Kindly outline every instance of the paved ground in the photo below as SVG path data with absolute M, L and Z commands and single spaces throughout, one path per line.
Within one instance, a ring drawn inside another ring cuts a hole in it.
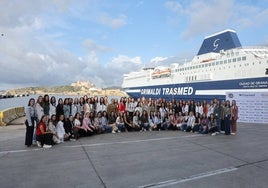
M 5 127 L 0 127 L 0 177 L 1 187 L 6 188 L 22 187 L 29 188 L 57 187 L 90 188 L 100 188 L 105 187 L 109 188 L 154 187 L 173 187 L 236 188 L 250 188 L 255 187 L 268 188 L 268 125 L 260 124 L 238 124 L 239 133 L 235 136 L 227 136 L 223 135 L 213 136 L 195 134 L 176 131 L 144 132 L 109 134 L 105 134 L 81 139 L 75 142 L 66 142 L 49 149 L 28 148 L 23 145 L 25 130 L 24 125 L 19 125 L 23 120 L 19 119 L 12 125 Z

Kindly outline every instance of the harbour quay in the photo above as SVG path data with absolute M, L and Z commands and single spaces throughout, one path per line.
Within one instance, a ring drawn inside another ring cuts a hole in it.
M 267 138 L 268 130 L 267 124 L 245 123 L 238 123 L 238 130 L 236 136 L 227 136 L 222 134 L 213 136 L 177 131 L 159 131 L 135 132 L 112 134 L 104 134 L 82 138 L 75 142 L 65 142 L 48 149 L 33 147 L 28 148 L 24 146 L 25 132 L 24 117 L 16 120 L 8 126 L 0 127 L 0 151 L 1 187 L 9 188 L 14 187 L 68 187 L 77 187 L 81 188 L 90 187 L 98 188 L 153 187 L 174 187 L 235 188 L 239 187 L 248 188 L 256 187 L 264 188 L 268 186 L 267 172 L 268 168 L 268 142 Z

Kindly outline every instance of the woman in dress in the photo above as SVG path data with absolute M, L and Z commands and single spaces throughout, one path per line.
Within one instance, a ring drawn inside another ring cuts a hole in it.
M 231 113 L 231 119 L 232 117 L 231 122 L 231 135 L 235 135 L 237 130 L 237 126 L 238 112 L 238 108 L 236 104 L 236 101 L 234 100 L 232 100 Z

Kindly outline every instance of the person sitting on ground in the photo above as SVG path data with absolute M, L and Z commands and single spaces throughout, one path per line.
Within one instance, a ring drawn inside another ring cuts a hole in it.
M 73 127 L 74 139 L 78 140 L 77 139 L 81 136 L 86 136 L 87 130 L 86 128 L 81 126 L 81 123 L 80 114 L 81 113 L 77 112 L 74 117 L 74 129 Z
M 200 128 L 201 122 L 200 116 L 199 112 L 196 112 L 195 115 L 195 121 L 194 126 L 192 130 L 192 132 L 197 132 L 198 133 Z
M 164 114 L 163 120 L 161 126 L 161 130 L 167 130 L 169 128 L 170 124 L 170 119 L 168 111 L 165 111 Z
M 149 128 L 149 123 L 148 114 L 146 110 L 144 110 L 143 109 L 142 114 L 140 118 L 141 126 L 141 131 L 147 131 Z
M 121 111 L 116 119 L 116 124 L 118 128 L 118 132 L 122 132 L 126 130 L 124 120 L 123 113 L 125 113 Z
M 156 126 L 156 127 L 153 128 L 153 130 L 157 130 L 160 131 L 161 130 L 161 126 L 162 122 L 161 113 L 158 111 L 157 111 L 154 116 L 154 122 Z
M 59 138 L 56 131 L 56 123 L 57 125 L 56 116 L 54 113 L 52 116 L 51 114 L 51 119 L 50 119 L 47 127 L 47 131 L 53 133 L 53 142 L 59 144 L 60 142 Z
M 214 114 L 212 112 L 210 115 L 208 126 L 208 132 L 211 133 L 212 136 L 216 135 L 218 130 L 217 122 Z
M 98 126 L 97 127 L 97 122 L 95 122 L 95 112 L 90 112 L 89 115 L 89 123 L 92 127 L 93 130 L 95 134 L 101 133 L 102 132 L 102 128 Z
M 134 131 L 133 126 L 133 121 L 132 123 L 133 119 L 133 118 L 130 112 L 128 111 L 127 110 L 124 114 L 124 120 L 125 126 L 127 131 L 132 132 L 130 131 Z
M 108 114 L 108 124 L 111 128 L 112 126 L 112 133 L 116 133 L 118 130 L 118 128 L 116 124 L 116 120 L 117 118 L 114 111 L 111 111 L 109 116 Z
M 135 131 L 141 130 L 140 114 L 140 113 L 139 109 L 138 111 L 137 109 L 134 113 L 133 120 L 133 127 Z
M 56 127 L 56 131 L 61 143 L 63 143 L 65 141 L 69 140 L 70 135 L 69 135 L 65 132 L 64 125 L 65 119 L 65 115 L 61 114 L 63 115 L 60 115 L 59 120 L 57 123 Z
M 86 112 L 83 120 L 82 125 L 83 128 L 86 132 L 86 136 L 89 136 L 94 134 L 95 127 L 91 124 L 91 122 L 89 118 L 90 114 L 90 112 Z
M 105 131 L 105 130 L 102 120 L 102 113 L 100 110 L 97 114 L 97 116 L 94 121 L 95 124 L 94 125 L 96 128 L 97 129 L 97 133 L 104 133 Z
M 74 123 L 74 119 L 72 115 L 70 115 L 68 119 L 64 122 L 64 126 L 65 132 L 68 136 L 69 135 L 70 138 L 74 138 L 73 131 Z
M 203 113 L 201 119 L 201 124 L 200 128 L 199 133 L 204 134 L 208 134 L 208 126 L 209 120 L 206 115 L 206 113 Z
M 167 128 L 170 130 L 178 130 L 177 126 L 178 122 L 175 114 L 175 110 L 173 110 L 171 115 L 169 116 L 170 122 L 170 126 Z
M 188 117 L 188 113 L 186 110 L 183 117 L 183 122 L 182 120 L 180 130 L 182 131 L 186 131 L 186 130 L 188 119 L 189 115 Z
M 54 143 L 53 140 L 53 133 L 46 131 L 47 130 L 46 125 L 47 119 L 47 115 L 43 115 L 40 120 L 39 124 L 37 125 L 36 132 L 36 138 L 38 147 L 49 148 L 51 148 Z
M 182 124 L 183 122 L 184 124 L 184 118 L 182 112 L 179 112 L 177 116 L 176 115 L 177 124 L 178 125 L 176 125 L 178 130 L 181 130 Z
M 112 128 L 113 127 L 109 126 L 108 119 L 108 115 L 106 111 L 103 111 L 102 114 L 102 120 L 101 118 L 103 129 L 104 127 L 104 132 L 107 133 L 111 133 L 112 132 Z
M 189 117 L 188 117 L 186 129 L 183 131 L 189 132 L 193 130 L 195 123 L 195 117 L 192 110 L 191 112 L 190 110 L 189 115 Z
M 148 118 L 149 120 L 149 131 L 151 131 L 157 127 L 157 126 L 154 122 L 154 116 L 155 112 L 154 111 L 150 111 L 150 114 Z

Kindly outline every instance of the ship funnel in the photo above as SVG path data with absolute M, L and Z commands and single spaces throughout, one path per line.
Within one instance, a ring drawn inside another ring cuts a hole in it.
M 219 53 L 219 52 L 229 50 L 229 49 L 241 47 L 241 44 L 235 31 L 231 30 L 228 29 L 214 34 L 209 36 L 205 37 L 203 42 L 197 55 L 200 55 L 212 52 Z

